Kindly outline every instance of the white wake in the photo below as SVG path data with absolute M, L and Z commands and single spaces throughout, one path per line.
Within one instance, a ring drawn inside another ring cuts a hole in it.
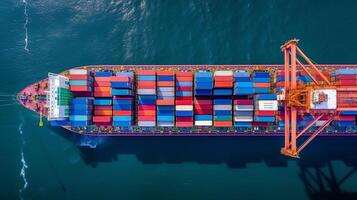
M 23 199 L 23 192 L 25 191 L 28 186 L 28 182 L 26 178 L 26 170 L 28 167 L 28 166 L 25 159 L 24 154 L 24 150 L 23 152 L 25 142 L 23 134 L 23 128 L 22 130 L 23 124 L 24 123 L 21 123 L 18 128 L 21 138 L 22 142 L 21 153 L 21 159 L 22 167 L 20 173 L 20 177 L 21 177 L 23 181 L 23 185 L 22 188 L 19 189 L 19 196 L 21 200 Z
M 24 3 L 24 8 L 25 22 L 24 27 L 25 33 L 25 37 L 24 41 L 25 43 L 24 50 L 28 52 L 29 52 L 28 45 L 28 30 L 27 25 L 28 27 L 29 18 L 27 10 L 28 5 L 27 0 L 22 0 L 23 5 Z

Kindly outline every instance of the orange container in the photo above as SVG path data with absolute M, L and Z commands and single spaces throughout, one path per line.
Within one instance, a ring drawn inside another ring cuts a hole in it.
M 159 76 L 173 76 L 174 75 L 174 71 L 170 70 L 166 70 L 162 71 L 158 71 L 155 73 Z
M 156 121 L 156 116 L 155 115 L 147 116 L 140 116 L 139 114 L 138 119 L 138 121 Z
M 176 122 L 176 127 L 192 127 L 193 126 L 193 122 Z
M 94 81 L 94 86 L 97 87 L 110 87 L 110 82 L 106 81 Z
M 106 92 L 96 91 L 98 92 L 94 92 L 94 97 L 112 97 L 112 96 L 110 92 Z
M 219 81 L 215 81 L 214 87 L 215 86 L 217 88 L 229 88 L 233 87 L 233 82 L 227 82 Z
M 103 116 L 101 115 L 107 116 L 111 116 L 113 114 L 112 111 L 113 110 L 95 110 L 94 113 L 96 115 L 100 115 Z
M 97 81 L 106 81 L 110 82 L 111 81 L 111 77 L 94 77 L 94 80 Z
M 139 70 L 135 73 L 137 73 L 137 75 L 155 75 L 156 73 L 156 71 L 154 70 Z
M 129 82 L 130 80 L 131 79 L 127 76 L 113 76 L 112 78 L 111 76 L 111 81 L 114 82 Z
M 193 75 L 193 73 L 191 72 L 185 72 L 177 71 L 176 73 L 176 77 L 192 77 Z
M 116 116 L 131 116 L 132 115 L 132 111 L 130 110 L 113 110 L 113 115 Z
M 254 85 L 254 87 L 270 87 L 270 83 L 259 83 L 255 82 Z
M 174 82 L 172 81 L 160 81 L 157 83 L 158 87 L 170 87 L 174 86 Z
M 181 82 L 192 82 L 193 81 L 193 77 L 192 76 L 184 77 L 180 77 L 176 76 L 176 81 Z
M 74 74 L 76 75 L 69 75 L 69 79 L 72 80 L 88 80 L 89 76 L 87 75 L 80 75 Z
M 214 124 L 214 126 L 219 127 L 232 127 L 232 121 L 215 121 Z
M 279 87 L 284 87 L 285 86 L 285 82 L 283 81 L 281 82 L 276 83 L 276 86 Z
M 233 82 L 233 77 L 231 76 L 215 76 L 214 79 L 216 81 L 220 81 Z
M 154 81 L 138 81 L 138 84 L 137 89 L 155 89 L 156 85 L 156 82 Z
M 69 87 L 70 91 L 74 91 L 85 92 L 89 91 L 89 87 L 87 86 L 74 86 L 72 85 Z
M 144 116 L 150 116 L 151 115 L 156 116 L 156 110 L 138 110 L 138 116 L 141 116 L 139 115 Z
M 156 104 L 159 105 L 175 105 L 175 101 L 173 100 L 157 100 Z
M 111 87 L 94 87 L 94 92 L 111 92 Z

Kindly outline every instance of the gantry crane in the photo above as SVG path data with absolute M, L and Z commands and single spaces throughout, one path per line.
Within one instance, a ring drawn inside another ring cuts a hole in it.
M 326 77 L 302 51 L 297 45 L 298 41 L 297 39 L 292 39 L 280 47 L 284 54 L 284 67 L 285 81 L 283 98 L 285 121 L 285 144 L 281 151 L 282 154 L 289 156 L 298 158 L 301 151 L 338 116 L 341 111 L 357 111 L 357 86 L 340 86 Z M 314 119 L 304 128 L 298 132 L 297 129 L 297 114 L 309 113 L 314 116 Z M 297 140 L 306 133 L 309 132 L 310 128 L 323 117 L 328 119 L 325 122 L 315 130 L 312 133 L 308 138 L 299 145 L 297 144 Z M 312 82 L 311 84 L 297 84 L 297 70 L 299 67 L 305 74 L 311 78 Z M 304 65 L 302 61 L 307 62 Z

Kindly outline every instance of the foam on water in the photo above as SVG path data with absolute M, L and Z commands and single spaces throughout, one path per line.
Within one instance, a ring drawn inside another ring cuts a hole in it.
M 29 52 L 28 45 L 28 30 L 27 28 L 29 19 L 27 11 L 27 8 L 28 4 L 26 0 L 22 0 L 23 4 L 24 4 L 24 8 L 25 22 L 24 26 L 25 34 L 25 40 L 24 38 L 25 43 L 24 50 L 28 52 Z
M 105 138 L 101 137 L 84 136 L 80 138 L 77 144 L 82 147 L 96 148 L 96 147 L 104 142 L 104 139 Z
M 21 138 L 22 142 L 21 153 L 21 159 L 22 167 L 20 171 L 20 177 L 21 177 L 23 181 L 23 185 L 22 188 L 19 189 L 19 198 L 22 199 L 23 199 L 23 193 L 26 189 L 28 186 L 28 182 L 26 178 L 26 170 L 28 167 L 28 165 L 25 159 L 24 154 L 24 149 L 23 147 L 25 143 L 25 140 L 23 136 L 23 131 L 22 126 L 23 128 L 23 122 L 19 125 L 18 130 L 19 131 Z

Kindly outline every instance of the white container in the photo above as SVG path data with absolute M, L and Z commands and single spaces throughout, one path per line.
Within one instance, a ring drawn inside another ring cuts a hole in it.
M 234 116 L 234 121 L 239 122 L 252 122 L 253 121 L 253 117 L 251 116 L 236 116 L 235 118 Z
M 156 126 L 156 122 L 154 121 L 138 121 L 138 126 L 141 127 L 155 127 Z
M 257 110 L 268 111 L 277 111 L 278 109 L 278 104 L 277 100 L 258 100 L 260 101 L 256 101 L 256 105 L 255 106 Z
M 157 99 L 160 100 L 175 100 L 175 97 L 173 96 L 159 96 L 159 94 Z
M 154 89 L 138 89 L 137 92 L 137 94 L 142 95 L 155 95 L 156 94 L 156 90 Z
M 193 105 L 176 105 L 176 110 L 179 111 L 192 111 L 193 109 Z
M 233 71 L 215 71 L 214 76 L 233 76 Z
M 174 126 L 174 122 L 159 122 L 158 121 L 157 126 L 162 127 L 173 127 Z
M 69 74 L 74 75 L 85 75 L 89 72 L 87 70 L 83 69 L 70 69 L 69 72 Z
M 212 121 L 195 121 L 195 126 L 212 126 Z
M 168 92 L 158 91 L 158 96 L 169 96 L 174 97 L 175 96 L 175 92 Z
M 159 92 L 174 92 L 174 87 L 159 87 L 157 88 Z
M 230 105 L 214 105 L 214 110 L 232 110 L 232 106 Z
M 252 105 L 235 105 L 234 108 L 234 110 L 239 111 L 253 111 L 254 110 L 254 106 Z
M 320 120 L 316 121 L 315 125 L 317 126 L 321 126 L 328 120 Z

